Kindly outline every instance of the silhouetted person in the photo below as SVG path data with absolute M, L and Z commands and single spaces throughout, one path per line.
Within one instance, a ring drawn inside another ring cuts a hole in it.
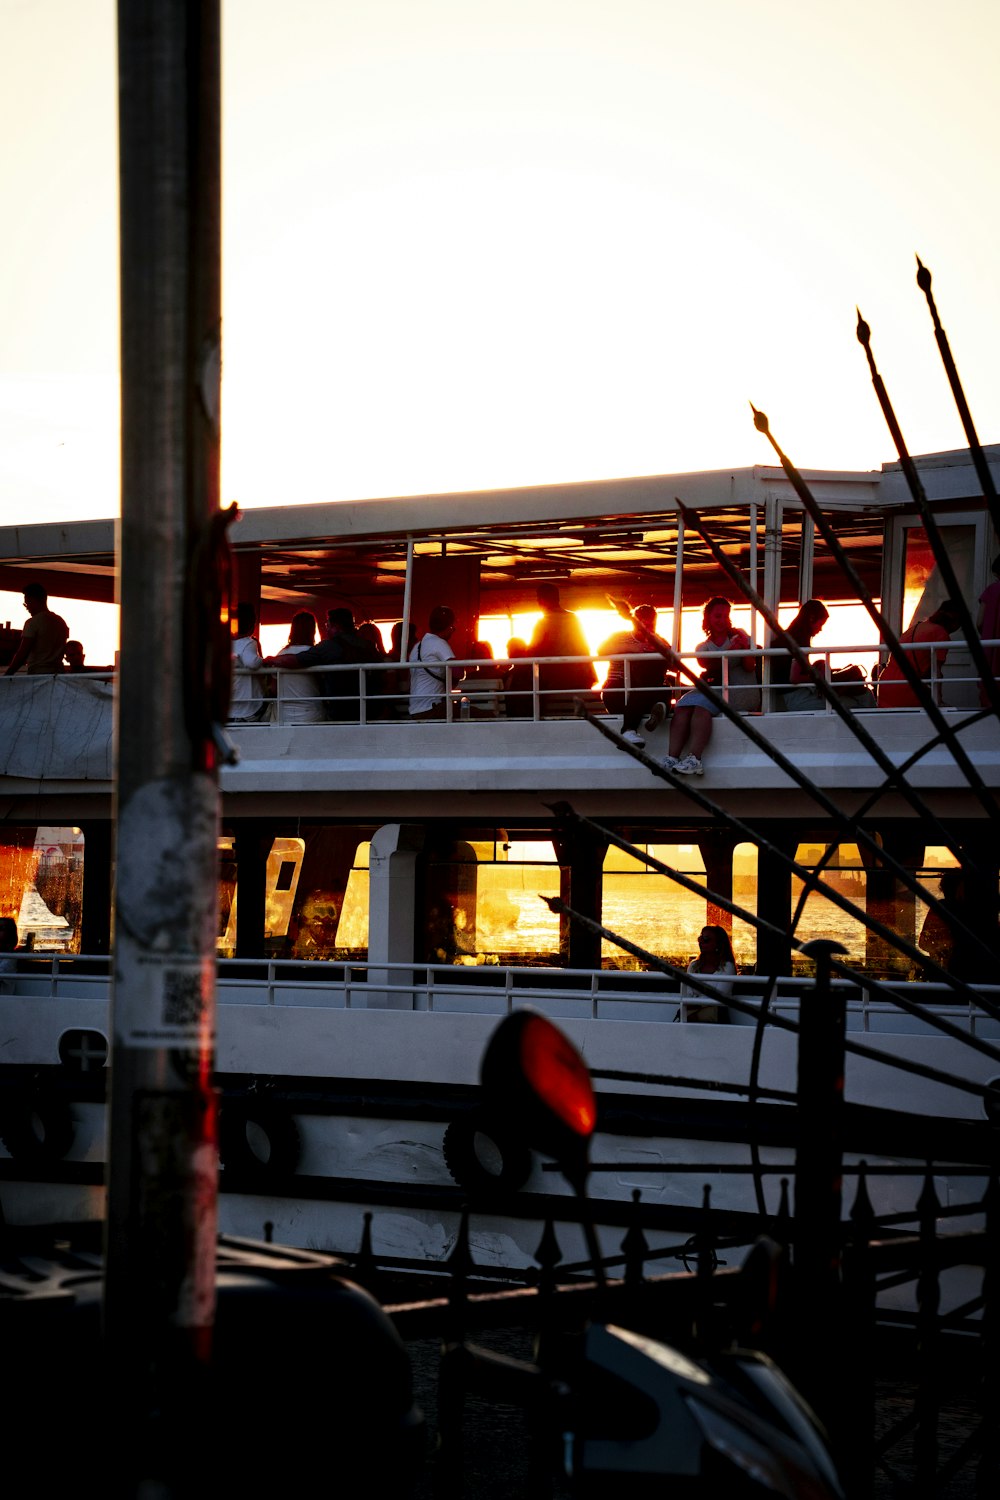
M 524 660 L 529 654 L 528 644 L 521 638 L 513 637 L 507 642 L 507 655 L 510 663 L 504 677 L 506 718 L 532 718 L 532 702 L 533 670 L 530 662 Z
M 264 711 L 262 682 L 251 674 L 257 672 L 264 663 L 257 637 L 257 617 L 253 604 L 242 602 L 237 605 L 237 633 L 231 643 L 233 675 L 229 718 L 231 722 L 248 722 L 259 719 Z
M 699 935 L 699 954 L 687 966 L 688 972 L 704 977 L 725 997 L 732 992 L 732 979 L 738 972 L 729 934 L 719 925 L 705 925 Z M 701 1003 L 682 1007 L 687 1019 L 702 1022 L 715 1022 L 729 1019 L 729 1012 L 689 986 L 682 983 L 680 993 L 682 998 L 692 998 Z
M 427 631 L 414 646 L 410 654 L 410 687 L 409 714 L 412 719 L 439 719 L 445 717 L 445 701 L 448 688 L 448 672 L 445 664 L 456 656 L 449 642 L 456 629 L 455 613 L 448 606 L 438 605 L 431 612 Z M 464 674 L 459 671 L 452 674 L 452 683 L 457 684 Z
M 273 659 L 276 666 L 292 670 L 321 665 L 343 666 L 377 662 L 382 659 L 371 642 L 357 633 L 352 610 L 347 608 L 335 608 L 327 611 L 324 640 L 298 654 L 281 654 Z M 337 722 L 358 722 L 360 715 L 361 680 L 359 670 L 330 673 L 320 678 L 325 702 L 324 718 Z M 375 709 L 380 710 L 381 673 L 368 673 L 366 677 L 366 699 L 375 698 Z M 366 718 L 378 717 L 378 712 L 366 712 Z
M 17 924 L 13 917 L 0 917 L 0 990 L 4 987 L 4 975 L 13 974 L 16 970 L 16 959 L 13 955 L 19 950 L 19 936 Z
M 324 714 L 318 691 L 318 677 L 313 674 L 301 674 L 290 671 L 279 680 L 278 707 L 278 721 L 285 724 L 315 723 L 323 720 Z M 277 664 L 285 657 L 302 655 L 314 646 L 318 627 L 315 615 L 308 611 L 299 611 L 292 617 L 288 642 L 276 657 L 267 659 L 268 666 Z
M 794 658 L 788 654 L 770 658 L 770 681 L 775 694 L 774 703 L 776 708 L 811 708 L 823 706 L 823 700 L 814 684 L 808 682 Z M 829 619 L 829 611 L 822 602 L 816 599 L 808 599 L 801 607 L 794 618 L 785 628 L 797 645 L 807 652 L 813 640 Z
M 646 743 L 639 731 L 643 719 L 648 730 L 654 730 L 666 717 L 671 695 L 665 688 L 666 673 L 671 663 L 677 665 L 673 653 L 667 658 L 651 650 L 648 635 L 634 626 L 631 631 L 621 631 L 610 637 L 600 646 L 599 655 L 603 657 L 619 657 L 645 651 L 645 659 L 628 663 L 629 693 L 625 692 L 626 669 L 623 660 L 612 660 L 602 691 L 602 700 L 609 713 L 622 715 L 622 738 L 641 747 Z M 657 613 L 652 604 L 639 604 L 632 611 L 633 619 L 655 636 Z M 669 644 L 656 636 L 660 644 L 669 651 Z
M 934 680 L 932 690 L 937 705 L 942 703 L 943 682 L 941 674 L 951 637 L 961 624 L 957 607 L 952 600 L 946 599 L 935 611 L 924 619 L 914 621 L 900 637 L 901 643 L 921 644 L 930 647 L 940 642 L 947 643 L 937 650 L 926 649 L 907 653 L 910 662 L 919 676 L 930 684 L 932 675 L 932 655 L 934 659 Z M 901 665 L 891 656 L 878 680 L 878 707 L 883 708 L 920 707 L 916 693 L 905 678 Z
M 20 642 L 3 675 L 12 676 L 23 667 L 27 675 L 55 674 L 62 671 L 64 650 L 70 631 L 64 619 L 48 609 L 47 591 L 41 584 L 32 582 L 25 587 L 23 597 L 24 607 L 30 617 L 23 628 Z
M 752 644 L 746 632 L 733 626 L 730 618 L 731 602 L 724 598 L 716 597 L 709 600 L 703 611 L 703 626 L 707 636 L 695 650 L 705 680 L 719 696 L 725 695 L 730 706 L 742 712 L 753 711 L 760 708 L 761 692 L 756 679 L 756 660 L 751 651 Z M 702 775 L 703 771 L 701 756 L 711 736 L 714 719 L 722 712 L 702 691 L 695 689 L 684 694 L 677 702 L 671 727 L 669 755 L 663 761 L 664 767 L 679 774 Z M 740 651 L 746 655 L 728 658 L 728 688 L 724 689 L 723 663 L 717 656 L 722 651 Z
M 962 868 L 944 870 L 940 879 L 941 912 L 928 909 L 918 940 L 918 946 L 951 975 L 966 982 L 1000 983 L 1000 929 L 998 925 L 996 890 L 978 893 L 970 887 L 970 876 Z M 959 922 L 967 931 L 962 931 L 952 923 Z M 928 972 L 927 979 L 938 977 Z
M 528 649 L 531 656 L 589 657 L 589 649 L 580 623 L 575 615 L 561 606 L 558 589 L 552 583 L 542 583 L 537 587 L 536 598 L 543 613 L 533 632 Z M 539 667 L 542 716 L 558 712 L 560 706 L 554 701 L 557 695 L 587 694 L 598 678 L 593 663 L 589 661 L 545 663 Z

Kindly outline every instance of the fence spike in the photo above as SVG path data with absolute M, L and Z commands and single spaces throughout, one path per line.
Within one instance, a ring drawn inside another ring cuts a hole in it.
M 453 1316 L 452 1337 L 461 1338 L 467 1295 L 467 1281 L 476 1268 L 471 1253 L 469 1241 L 469 1205 L 463 1203 L 459 1227 L 454 1247 L 446 1262 L 450 1278 L 448 1301 Z
M 625 1268 L 624 1279 L 627 1286 L 638 1287 L 644 1281 L 645 1260 L 649 1247 L 638 1216 L 641 1199 L 641 1189 L 634 1188 L 631 1195 L 636 1217 L 632 1221 L 622 1241 L 621 1247 L 625 1257 Z
M 866 1243 L 872 1236 L 875 1220 L 875 1216 L 867 1185 L 867 1161 L 862 1159 L 859 1166 L 855 1196 L 849 1216 L 854 1227 L 854 1239 L 856 1243 Z
M 538 1284 L 539 1292 L 546 1295 L 552 1292 L 556 1284 L 555 1270 L 564 1257 L 556 1235 L 552 1218 L 548 1216 L 545 1221 L 542 1235 L 534 1254 L 534 1259 L 539 1267 Z
M 379 1280 L 379 1271 L 373 1250 L 372 1237 L 372 1226 L 373 1214 L 370 1210 L 364 1212 L 361 1242 L 359 1249 L 353 1260 L 352 1272 L 354 1278 L 375 1296 Z

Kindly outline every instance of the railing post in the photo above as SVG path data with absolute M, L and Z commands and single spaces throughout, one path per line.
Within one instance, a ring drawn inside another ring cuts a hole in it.
M 941 1341 L 939 1324 L 940 1286 L 937 1258 L 936 1220 L 940 1206 L 934 1185 L 932 1168 L 929 1164 L 917 1205 L 919 1224 L 919 1271 L 917 1283 L 917 1378 L 914 1495 L 932 1497 L 936 1490 L 940 1388 L 938 1361 Z
M 866 1163 L 861 1161 L 854 1202 L 850 1212 L 852 1226 L 844 1258 L 844 1307 L 846 1340 L 853 1353 L 854 1374 L 845 1391 L 845 1419 L 854 1436 L 845 1446 L 843 1455 L 845 1484 L 854 1500 L 863 1500 L 872 1490 L 875 1410 L 875 1388 L 874 1384 L 876 1292 L 871 1250 L 875 1218 L 866 1183 Z
M 792 1375 L 829 1429 L 835 1455 L 843 1451 L 845 1435 L 841 1418 L 845 1382 L 849 1380 L 841 1319 L 841 1229 L 842 1149 L 846 1005 L 843 992 L 831 984 L 832 955 L 847 952 L 839 942 L 819 938 L 801 950 L 817 964 L 814 991 L 800 1003 L 795 1194 L 794 1257 L 796 1309 L 795 1368 Z
M 981 1351 L 981 1417 L 984 1440 L 977 1478 L 978 1495 L 985 1496 L 1000 1493 L 1000 1429 L 995 1418 L 1000 1405 L 1000 1281 L 1000 1183 L 995 1160 L 992 1166 L 984 1200 L 985 1222 L 985 1239 Z

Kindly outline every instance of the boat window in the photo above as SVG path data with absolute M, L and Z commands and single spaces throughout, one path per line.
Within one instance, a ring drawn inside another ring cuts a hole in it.
M 706 921 L 706 901 L 665 875 L 650 869 L 646 864 L 614 846 L 605 855 L 603 886 L 603 925 L 651 953 L 683 968 L 698 951 L 697 936 Z M 696 844 L 649 844 L 636 846 L 705 887 L 706 877 L 704 860 Z M 604 939 L 602 945 L 602 967 L 626 970 L 644 969 L 646 964 Z
M 903 628 L 933 612 L 948 595 L 932 552 L 925 528 L 911 525 L 905 532 Z M 967 601 L 972 598 L 976 527 L 970 524 L 939 527 L 940 534 L 963 596 Z
M 471 844 L 477 859 L 473 923 L 460 926 L 461 909 L 456 916 L 458 953 L 457 963 L 516 965 L 548 964 L 559 961 L 561 948 L 560 918 L 550 910 L 543 898 L 560 896 L 560 872 L 551 840 L 513 840 Z
M 859 970 L 880 977 L 899 977 L 898 955 L 891 945 L 868 931 L 859 918 L 823 893 L 828 890 L 864 912 L 880 904 L 879 919 L 894 927 L 905 920 L 902 910 L 897 910 L 895 882 L 890 882 L 888 892 L 876 890 L 877 882 L 884 881 L 884 874 L 866 872 L 856 843 L 836 844 L 828 856 L 826 844 L 799 843 L 794 857 L 797 863 L 820 873 L 821 889 L 810 891 L 795 921 L 805 884 L 796 876 L 792 876 L 791 909 L 793 937 L 803 943 L 822 938 L 838 941 L 848 950 L 843 960 Z M 794 950 L 792 956 L 792 973 L 813 973 L 814 963 Z
M 84 866 L 84 835 L 78 826 L 5 825 L 0 840 L 0 915 L 12 917 L 18 924 L 19 947 L 39 951 L 80 953 Z
M 273 838 L 266 858 L 263 951 L 269 957 L 287 959 L 364 959 L 367 955 L 368 931 L 368 829 L 306 825 L 298 836 L 281 836 Z M 217 950 L 220 958 L 236 955 L 238 908 L 239 904 L 235 838 L 228 833 L 219 840 L 219 912 Z
M 643 949 L 683 969 L 698 953 L 698 934 L 706 924 L 721 925 L 731 932 L 736 961 L 741 970 L 752 970 L 756 960 L 756 938 L 753 924 L 730 916 L 723 909 L 665 875 L 651 869 L 642 861 L 612 846 L 605 857 L 603 884 L 603 925 Z M 667 844 L 651 843 L 636 846 L 657 860 L 718 894 L 730 898 L 755 915 L 757 852 L 752 844 L 739 844 L 734 851 L 730 868 L 728 848 L 718 851 L 692 843 Z M 602 945 L 602 967 L 631 971 L 646 968 L 645 962 L 605 939 Z M 707 851 L 711 870 L 711 881 L 704 858 Z
M 336 935 L 337 956 L 359 958 L 367 956 L 369 919 L 369 865 L 370 841 L 365 841 L 358 846 L 352 866 L 349 872 Z

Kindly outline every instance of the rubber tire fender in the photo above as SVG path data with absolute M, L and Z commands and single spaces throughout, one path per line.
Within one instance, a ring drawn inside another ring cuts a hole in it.
M 222 1165 L 234 1173 L 272 1180 L 293 1176 L 299 1167 L 302 1155 L 302 1141 L 298 1127 L 290 1112 L 284 1106 L 273 1103 L 250 1103 L 231 1101 L 222 1105 L 219 1126 L 219 1148 Z
M 55 1161 L 65 1157 L 74 1141 L 76 1128 L 69 1102 L 58 1096 L 43 1094 L 29 1096 L 13 1101 L 4 1109 L 0 1133 L 0 1139 L 14 1160 L 35 1161 Z
M 455 1118 L 447 1126 L 443 1137 L 442 1148 L 446 1166 L 457 1184 L 478 1194 L 516 1191 L 526 1182 L 532 1167 L 532 1153 L 511 1128 L 492 1115 L 477 1111 L 472 1114 Z

